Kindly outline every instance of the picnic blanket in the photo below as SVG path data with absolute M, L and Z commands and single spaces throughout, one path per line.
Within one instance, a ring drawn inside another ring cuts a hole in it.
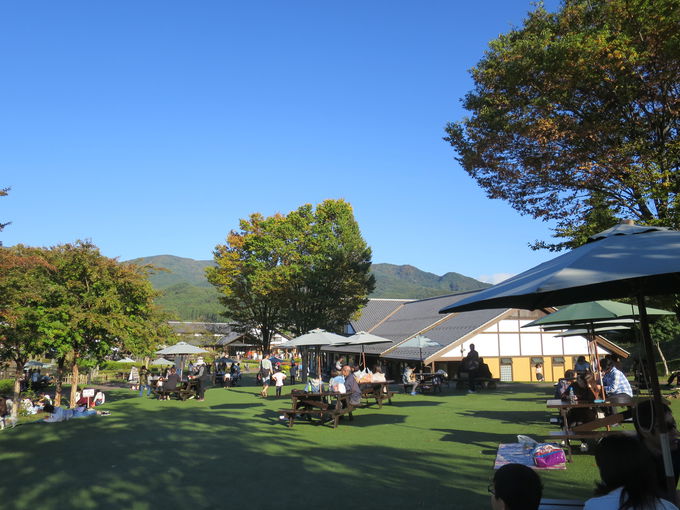
M 521 464 L 536 469 L 548 469 L 552 470 L 557 469 L 566 469 L 566 463 L 564 463 L 545 468 L 540 468 L 535 466 L 530 449 L 526 449 L 522 443 L 502 443 L 499 444 L 497 456 L 495 462 L 494 469 L 499 469 L 501 466 L 512 463 Z

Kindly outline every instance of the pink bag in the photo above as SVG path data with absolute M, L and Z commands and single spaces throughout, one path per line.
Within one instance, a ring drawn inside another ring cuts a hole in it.
M 545 468 L 552 467 L 557 465 L 566 463 L 566 458 L 563 450 L 560 448 L 550 444 L 543 443 L 535 447 L 532 452 L 532 457 L 536 466 L 538 467 Z

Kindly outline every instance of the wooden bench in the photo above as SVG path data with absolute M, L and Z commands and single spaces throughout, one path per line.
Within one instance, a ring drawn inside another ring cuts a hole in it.
M 163 388 L 154 388 L 153 393 L 160 399 L 161 397 L 168 396 L 169 397 L 173 395 L 177 397 L 179 400 L 184 401 L 188 399 L 192 396 L 197 396 L 197 389 L 196 385 L 191 384 L 187 385 L 183 384 L 178 386 L 174 389 L 170 390 Z
M 388 385 L 394 381 L 385 381 L 387 382 L 367 383 L 358 383 L 362 391 L 362 399 L 366 399 L 366 403 L 361 407 L 366 407 L 370 406 L 369 399 L 375 399 L 375 403 L 381 408 L 383 404 L 383 401 L 387 400 L 389 404 L 392 404 L 392 396 L 396 393 L 390 390 Z
M 621 430 L 612 431 L 608 430 L 582 431 L 570 431 L 561 430 L 557 431 L 550 431 L 548 437 L 552 441 L 564 441 L 567 448 L 568 461 L 572 463 L 572 450 L 570 442 L 572 440 L 596 440 L 608 435 L 617 434 L 621 434 Z
M 279 414 L 287 418 L 289 427 L 293 426 L 297 416 L 308 416 L 310 419 L 315 416 L 319 418 L 318 424 L 322 424 L 328 421 L 332 421 L 333 428 L 337 428 L 338 423 L 341 417 L 348 413 L 350 421 L 354 419 L 352 413 L 355 407 L 349 404 L 348 400 L 349 396 L 346 394 L 331 392 L 311 393 L 299 392 L 293 392 L 291 395 L 291 409 L 286 409 L 278 410 Z M 335 401 L 334 406 L 329 402 L 334 399 Z

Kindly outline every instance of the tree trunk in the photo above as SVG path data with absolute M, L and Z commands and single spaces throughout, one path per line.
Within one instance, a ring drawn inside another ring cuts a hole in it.
M 661 349 L 660 344 L 656 341 L 656 346 L 663 364 L 665 372 L 665 376 L 668 377 L 670 372 L 668 366 L 667 361 Z
M 16 364 L 15 375 L 13 397 L 13 403 L 11 415 L 12 420 L 16 420 L 18 416 L 18 412 L 21 404 L 21 400 L 20 396 L 21 392 L 21 378 L 23 374 L 23 369 L 25 361 L 16 360 L 15 362 Z
M 71 390 L 70 395 L 70 403 L 69 407 L 74 409 L 76 402 L 76 394 L 78 390 L 79 367 L 77 363 L 78 359 L 78 355 L 74 353 L 71 370 L 72 378 Z
M 55 397 L 54 406 L 57 407 L 61 405 L 62 394 L 63 390 L 63 386 L 64 368 L 66 359 L 65 355 L 58 358 L 57 363 L 57 375 L 55 385 Z

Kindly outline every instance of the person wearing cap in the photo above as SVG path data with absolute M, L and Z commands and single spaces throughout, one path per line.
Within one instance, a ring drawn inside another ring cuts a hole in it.
M 197 390 L 197 401 L 204 401 L 204 397 L 205 389 L 207 382 L 208 375 L 206 369 L 206 365 L 203 360 L 203 359 L 199 357 L 194 367 L 195 370 L 192 379 L 197 382 L 196 392 Z

